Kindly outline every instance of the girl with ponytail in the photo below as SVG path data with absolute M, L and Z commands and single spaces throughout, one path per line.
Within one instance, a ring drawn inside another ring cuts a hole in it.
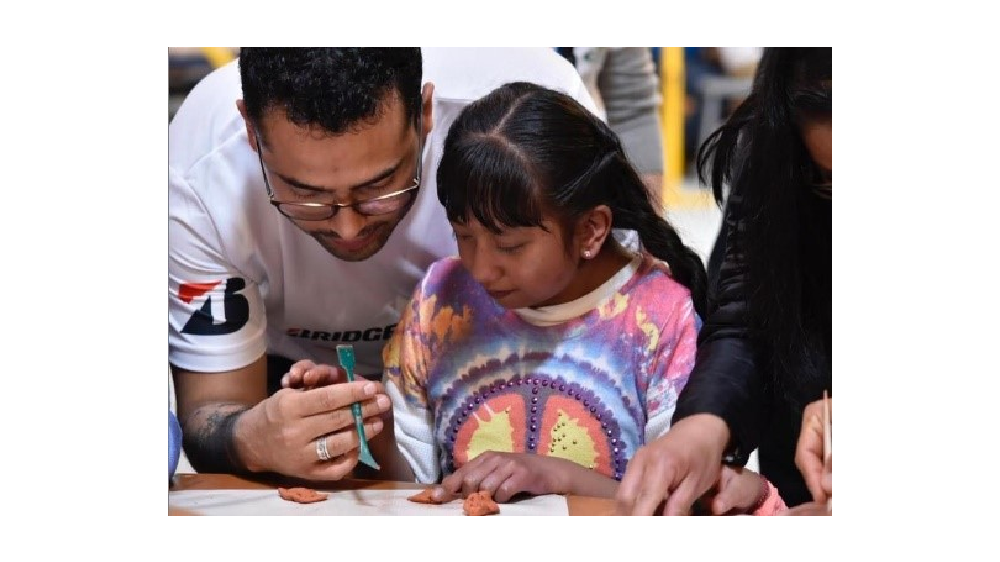
M 666 432 L 679 394 L 693 366 L 697 334 L 706 306 L 706 272 L 700 259 L 658 213 L 615 133 L 568 95 L 528 83 L 510 83 L 468 106 L 449 129 L 436 179 L 438 195 L 456 234 L 459 256 L 434 263 L 420 283 L 385 352 L 386 390 L 393 402 L 394 434 L 400 455 L 393 476 L 437 484 L 436 497 L 443 500 L 484 490 L 502 503 L 517 494 L 572 494 L 613 497 L 629 460 L 639 447 Z M 733 512 L 774 511 L 782 504 L 757 474 L 733 472 L 719 480 L 733 495 Z M 631 253 L 612 236 L 612 229 L 636 231 L 643 249 Z

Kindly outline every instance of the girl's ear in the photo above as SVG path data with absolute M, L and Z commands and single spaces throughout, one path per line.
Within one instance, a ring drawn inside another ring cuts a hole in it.
M 600 205 L 587 212 L 578 219 L 574 235 L 574 248 L 578 255 L 587 260 L 597 256 L 606 239 L 611 232 L 612 216 L 611 209 L 606 205 Z

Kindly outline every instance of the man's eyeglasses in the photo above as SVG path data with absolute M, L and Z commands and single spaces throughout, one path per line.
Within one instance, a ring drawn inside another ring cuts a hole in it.
M 409 187 L 369 199 L 345 204 L 341 203 L 331 203 L 289 202 L 276 200 L 263 162 L 262 155 L 259 130 L 255 130 L 255 139 L 257 147 L 257 151 L 265 184 L 270 201 L 282 214 L 290 219 L 308 221 L 317 221 L 328 220 L 337 214 L 341 208 L 350 207 L 354 212 L 367 217 L 389 214 L 399 211 L 408 201 L 406 194 L 412 192 L 420 187 L 421 183 L 422 144 L 421 133 L 421 119 L 418 115 L 417 124 L 417 131 L 418 137 L 415 172 L 413 182 Z

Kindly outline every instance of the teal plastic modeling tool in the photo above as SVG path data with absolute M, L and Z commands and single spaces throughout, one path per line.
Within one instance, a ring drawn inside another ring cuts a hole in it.
M 373 457 L 368 447 L 364 433 L 362 413 L 360 404 L 356 402 L 352 404 L 352 411 L 360 443 L 359 454 L 359 460 L 363 463 L 372 468 L 378 470 L 380 467 Z M 355 379 L 354 371 L 355 367 L 355 359 L 353 345 L 337 345 L 337 353 L 340 364 L 345 369 L 348 381 L 352 383 Z

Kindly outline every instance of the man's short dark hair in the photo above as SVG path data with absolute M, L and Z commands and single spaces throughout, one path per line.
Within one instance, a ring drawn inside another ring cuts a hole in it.
M 387 96 L 396 95 L 402 100 L 408 121 L 415 121 L 421 105 L 422 56 L 419 48 L 255 48 L 245 47 L 240 50 L 239 65 L 244 101 L 249 118 L 259 127 L 265 111 L 282 108 L 295 125 L 319 127 L 332 134 L 341 134 L 375 122 L 380 119 L 386 108 Z

